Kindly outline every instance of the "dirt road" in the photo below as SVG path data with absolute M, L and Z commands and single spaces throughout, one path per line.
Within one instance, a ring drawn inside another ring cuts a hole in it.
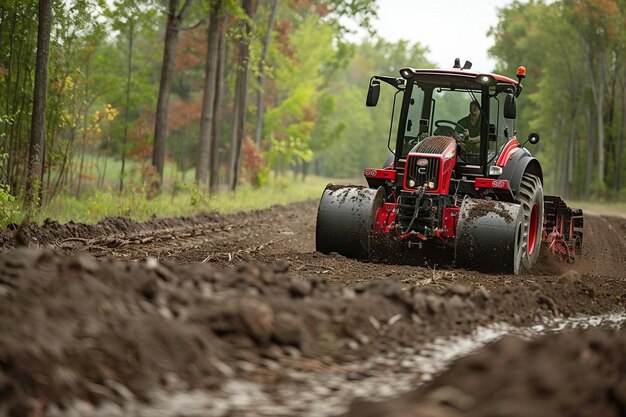
M 228 215 L 210 214 L 137 223 L 124 218 L 108 219 L 96 225 L 54 223 L 27 227 L 16 240 L 10 229 L 0 235 L 0 415 L 202 416 L 207 415 L 412 415 L 442 416 L 475 415 L 624 415 L 626 408 L 626 218 L 587 215 L 583 258 L 575 265 L 557 264 L 546 257 L 530 276 L 491 275 L 454 269 L 450 265 L 416 260 L 416 265 L 389 265 L 369 263 L 314 252 L 316 201 L 258 211 Z

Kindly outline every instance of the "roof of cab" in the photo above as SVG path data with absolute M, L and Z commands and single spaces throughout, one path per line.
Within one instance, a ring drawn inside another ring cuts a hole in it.
M 437 69 L 417 69 L 409 67 L 405 67 L 400 70 L 401 76 L 403 70 L 407 70 L 411 71 L 415 75 L 432 75 L 436 76 L 439 75 L 443 76 L 447 75 L 454 76 L 461 76 L 464 78 L 470 78 L 474 79 L 477 75 L 484 74 L 490 75 L 494 77 L 499 83 L 505 83 L 513 85 L 517 85 L 519 82 L 508 77 L 497 74 L 477 72 L 473 71 L 452 69 L 453 70 Z

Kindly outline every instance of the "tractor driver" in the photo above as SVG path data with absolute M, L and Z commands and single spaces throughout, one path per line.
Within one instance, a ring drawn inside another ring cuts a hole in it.
M 463 133 L 466 139 L 471 142 L 479 142 L 480 140 L 481 121 L 480 118 L 480 107 L 476 101 L 471 101 L 469 107 L 469 114 L 465 117 L 459 120 L 455 129 L 459 133 Z

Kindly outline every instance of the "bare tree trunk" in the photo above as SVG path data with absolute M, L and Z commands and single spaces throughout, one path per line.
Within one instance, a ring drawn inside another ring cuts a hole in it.
M 21 186 L 25 186 L 26 168 L 26 164 L 21 163 L 28 158 L 27 149 L 24 153 L 21 145 L 20 140 L 23 125 L 29 122 L 27 115 L 30 107 L 29 96 L 25 93 L 28 89 L 28 80 L 32 77 L 30 70 L 23 79 L 20 96 L 19 108 L 16 106 L 13 110 L 13 115 L 18 114 L 11 125 L 10 134 L 11 138 L 10 143 L 10 149 L 9 170 L 9 175 L 11 187 L 16 190 Z M 18 174 L 21 167 L 24 175 Z
M 595 142 L 594 139 L 594 127 L 593 118 L 590 111 L 588 107 L 586 111 L 587 124 L 588 126 L 587 143 L 586 152 L 587 150 L 586 173 L 584 195 L 584 199 L 587 200 L 589 199 L 591 191 L 591 185 L 593 177 L 593 167 Z
M 68 77 L 68 73 L 66 72 L 62 74 L 57 74 L 57 77 L 61 79 L 61 84 L 57 93 L 51 96 L 48 96 L 48 105 L 49 109 L 47 122 L 46 133 L 48 140 L 44 142 L 42 162 L 44 161 L 46 175 L 46 185 L 42 192 L 42 204 L 51 201 L 52 185 L 51 187 L 54 162 L 53 158 L 58 130 L 55 125 L 55 117 L 59 110 L 62 97 L 62 91 L 64 91 Z M 42 179 L 44 175 L 42 170 Z
M 120 176 L 119 192 L 123 192 L 124 176 L 126 157 L 126 151 L 128 136 L 128 124 L 130 105 L 130 92 L 132 72 L 132 55 L 134 31 L 134 26 L 131 21 L 129 24 L 129 45 L 128 49 L 127 72 L 126 99 L 125 117 L 122 150 L 122 162 Z
M 58 174 L 53 186 L 51 193 L 49 197 L 49 201 L 51 201 L 57 193 L 62 182 L 62 180 L 66 173 L 66 168 L 68 160 L 68 155 L 75 138 L 75 134 L 76 128 L 71 128 L 70 138 L 67 144 L 65 149 L 61 166 Z
M 15 27 L 17 23 L 16 13 L 14 10 L 9 19 L 9 39 L 8 60 L 7 72 L 5 76 L 6 85 L 5 110 L 4 114 L 14 114 L 11 109 L 11 86 L 13 73 L 12 68 L 13 59 L 15 56 L 14 49 Z M 9 150 L 9 156 L 6 171 L 7 182 L 11 185 L 12 189 L 17 189 L 17 179 L 13 174 L 13 169 L 16 164 L 17 159 L 17 155 L 13 152 L 14 146 L 13 147 L 14 139 L 11 130 L 13 128 L 13 124 L 6 123 L 4 130 L 5 140 L 6 146 L 2 147 Z M 19 52 L 17 55 L 19 61 Z
M 273 6 L 269 21 L 262 54 L 259 65 L 258 86 L 256 123 L 255 132 L 255 143 L 258 149 L 260 147 L 263 130 L 264 104 L 264 95 L 265 91 L 264 89 L 266 62 L 267 57 L 272 38 L 273 28 L 277 13 L 280 0 L 274 0 Z
M 307 175 L 308 177 L 309 169 L 311 164 L 312 163 L 303 161 L 302 172 L 302 182 L 306 181 Z
M 219 22 L 219 53 L 217 65 L 217 71 L 215 87 L 214 115 L 213 120 L 210 147 L 210 152 L 209 171 L 210 175 L 209 186 L 209 193 L 213 194 L 217 191 L 219 184 L 219 165 L 220 159 L 218 150 L 221 137 L 222 123 L 223 116 L 224 80 L 226 61 L 226 30 L 228 17 L 222 9 Z
M 598 147 L 598 182 L 604 184 L 604 166 L 605 162 L 604 151 L 604 126 L 603 113 L 605 82 L 606 57 L 606 53 L 603 49 L 597 48 L 586 42 L 586 67 L 595 108 L 596 116 L 597 145 Z M 586 183 L 585 194 L 587 199 L 589 196 L 589 191 Z M 595 66 L 596 60 L 596 54 L 600 54 L 598 60 L 598 67 Z M 592 168 L 592 163 L 590 167 L 588 159 L 587 168 Z M 587 178 L 591 177 L 591 173 L 587 172 Z M 590 149 L 587 154 L 591 154 Z
M 619 194 L 621 187 L 621 172 L 622 168 L 621 165 L 623 149 L 623 145 L 624 141 L 623 136 L 626 132 L 625 125 L 626 127 L 626 95 L 625 88 L 626 87 L 622 86 L 621 91 L 621 108 L 622 114 L 619 132 L 616 139 L 615 166 L 614 181 L 614 189 L 617 194 Z
M 560 143 L 554 145 L 554 158 L 555 164 L 554 181 L 554 185 L 556 190 L 558 190 L 558 193 L 562 195 L 564 192 L 565 184 L 566 170 L 567 164 L 564 155 L 566 152 L 567 147 L 567 143 Z M 565 124 L 565 119 L 562 113 L 559 117 L 559 123 L 555 133 L 557 134 L 563 132 Z M 564 145 L 565 149 L 562 148 Z
M 37 48 L 34 91 L 33 98 L 33 107 L 29 147 L 28 166 L 26 180 L 25 207 L 30 210 L 41 190 L 42 176 L 42 156 L 45 128 L 45 113 L 47 94 L 49 47 L 52 18 L 52 0 L 39 0 Z
M 563 187 L 561 192 L 564 197 L 571 197 L 573 179 L 574 165 L 576 131 L 577 129 L 576 122 L 581 106 L 582 100 L 572 100 L 571 103 L 575 103 L 573 108 L 569 116 L 569 133 L 566 140 L 567 140 L 565 150 L 565 157 L 563 161 L 563 168 L 562 175 Z
M 236 82 L 233 115 L 233 126 L 231 142 L 230 172 L 229 179 L 229 190 L 234 191 L 238 184 L 240 168 L 240 158 L 242 144 L 245 133 L 246 89 L 247 91 L 247 80 L 243 80 L 247 77 L 247 71 L 243 72 L 239 70 Z
M 187 163 L 186 165 L 187 157 L 187 141 L 188 141 L 186 132 L 182 135 L 181 146 L 181 164 L 182 178 L 182 182 L 185 183 L 186 177 Z
M 171 90 L 174 67 L 174 61 L 179 32 L 181 28 L 181 24 L 187 12 L 192 0 L 187 0 L 180 11 L 178 13 L 179 0 L 169 0 L 162 67 L 155 119 L 155 128 L 153 150 L 152 164 L 155 168 L 159 179 L 159 188 L 163 182 L 163 178 L 165 155 L 165 141 L 167 126 L 168 103 Z
M 183 135 L 181 134 L 180 129 L 176 129 L 171 132 L 171 136 L 176 146 L 173 151 L 174 153 L 173 157 L 177 161 L 176 166 L 180 168 L 182 165 L 182 151 L 181 140 Z M 174 178 L 175 185 L 179 181 L 178 177 Z M 175 192 L 176 186 L 174 186 L 174 194 Z M 182 170 L 181 173 L 182 175 Z
M 616 144 L 617 140 L 616 135 L 619 130 L 618 121 L 620 116 L 616 116 L 620 109 L 617 102 L 618 84 L 619 75 L 617 69 L 620 66 L 616 64 L 615 66 L 612 65 L 609 76 L 611 77 L 610 86 L 607 92 L 608 94 L 607 102 L 605 106 L 607 118 L 606 122 L 608 129 L 605 146 L 605 159 L 604 176 L 607 181 L 607 189 L 612 187 L 608 187 L 608 180 L 610 168 L 613 168 L 613 173 L 615 173 L 615 166 Z M 617 54 L 615 60 L 619 60 Z
M 86 64 L 85 77 L 85 87 L 84 100 L 85 106 L 83 122 L 82 142 L 81 151 L 81 155 L 79 173 L 78 180 L 77 197 L 80 198 L 83 172 L 84 166 L 85 151 L 87 138 L 87 134 L 89 107 L 91 107 L 87 104 L 89 97 L 89 79 L 90 61 L 88 56 Z
M 7 20 L 9 21 L 8 27 L 9 29 L 7 35 L 9 41 L 7 54 L 8 58 L 8 64 L 6 70 L 6 74 L 4 78 L 6 85 L 5 106 L 3 114 L 10 114 L 9 110 L 10 108 L 10 90 L 12 78 L 12 61 L 14 56 L 13 49 L 15 26 L 17 22 L 14 9 L 12 14 L 8 19 L 4 19 L 4 13 L 7 10 L 2 10 L 3 16 L 3 23 Z M 4 126 L 4 133 L 2 147 L 4 149 L 10 149 L 8 132 L 9 126 L 7 122 Z M 7 164 L 6 179 L 10 183 L 10 170 L 11 156 L 9 153 L 9 164 Z
M 566 189 L 564 195 L 567 198 L 571 197 L 572 193 L 573 177 L 574 170 L 575 152 L 575 133 L 572 133 L 568 139 L 568 158 L 567 156 L 568 164 L 566 185 Z
M 107 168 L 108 164 L 108 158 L 105 158 L 104 161 L 104 165 L 103 169 L 102 176 L 101 184 L 104 185 L 104 181 L 106 177 Z
M 20 141 L 20 134 L 22 130 L 22 122 L 24 115 L 28 113 L 27 96 L 26 92 L 31 88 L 28 83 L 32 78 L 32 72 L 27 68 L 23 68 L 22 61 L 24 55 L 30 55 L 31 51 L 23 46 L 27 41 L 20 36 L 19 30 L 16 35 L 16 13 L 14 12 L 12 16 L 11 33 L 9 60 L 6 82 L 7 82 L 6 113 L 13 117 L 12 123 L 6 124 L 9 141 L 9 160 L 8 167 L 9 183 L 12 189 L 16 189 L 23 184 L 25 177 L 27 168 L 26 164 L 23 164 L 24 159 L 28 160 L 28 154 L 22 155 L 22 147 Z M 13 46 L 14 42 L 18 43 L 17 54 Z M 11 95 L 11 80 L 13 80 L 14 87 Z M 24 173 L 21 177 L 19 173 L 21 167 Z M 13 70 L 14 65 L 16 67 L 14 72 Z
M 27 94 L 23 93 L 22 92 L 18 110 L 17 103 L 12 114 L 18 113 L 16 119 L 11 125 L 11 149 L 10 154 L 14 155 L 10 162 L 10 175 L 13 180 L 11 181 L 13 189 L 16 189 L 20 179 L 18 172 L 20 167 L 20 162 L 24 160 L 24 156 L 21 151 L 20 135 L 23 123 L 27 123 L 26 116 L 29 106 L 27 102 Z M 27 80 L 31 77 L 29 72 L 27 76 L 23 77 L 22 91 L 27 91 Z M 23 175 L 21 178 L 25 178 Z
M 205 65 L 205 78 L 203 96 L 202 116 L 200 130 L 199 148 L 196 169 L 196 182 L 200 184 L 207 184 L 211 154 L 212 131 L 213 126 L 216 89 L 217 70 L 219 57 L 219 17 L 222 7 L 221 1 L 218 1 L 214 8 L 211 9 L 210 14 L 209 26 L 207 32 L 208 36 L 206 62 Z
M 247 20 L 244 26 L 245 31 L 243 38 L 239 42 L 237 77 L 235 94 L 233 131 L 231 145 L 231 163 L 229 181 L 229 190 L 234 191 L 238 184 L 240 170 L 241 156 L 241 149 L 245 133 L 245 125 L 247 102 L 247 81 L 249 65 L 249 38 L 252 28 Z M 253 21 L 257 4 L 255 0 L 243 0 L 243 8 L 247 16 Z
M 604 123 L 603 116 L 604 94 L 604 90 L 602 86 L 599 90 L 599 98 L 596 104 L 597 119 L 598 155 L 598 181 L 600 184 L 604 184 L 605 156 L 604 149 Z

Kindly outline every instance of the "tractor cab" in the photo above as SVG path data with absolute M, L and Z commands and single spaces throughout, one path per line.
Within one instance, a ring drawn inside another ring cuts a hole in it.
M 393 166 L 401 174 L 412 153 L 419 150 L 435 154 L 434 142 L 444 146 L 449 143 L 454 143 L 454 150 L 444 155 L 444 161 L 454 160 L 453 178 L 489 176 L 491 167 L 496 165 L 505 144 L 515 136 L 515 99 L 521 91 L 520 82 L 500 75 L 485 74 L 463 70 L 420 70 L 406 67 L 400 70 L 401 78 L 372 76 L 369 88 L 367 106 L 375 106 L 381 81 L 394 86 L 401 97 L 397 120 L 392 120 L 392 124 L 397 126 L 395 148 L 390 150 L 393 155 Z M 391 166 L 391 156 L 386 163 Z M 500 171 L 492 168 L 491 173 Z M 433 137 L 441 138 L 434 141 Z

